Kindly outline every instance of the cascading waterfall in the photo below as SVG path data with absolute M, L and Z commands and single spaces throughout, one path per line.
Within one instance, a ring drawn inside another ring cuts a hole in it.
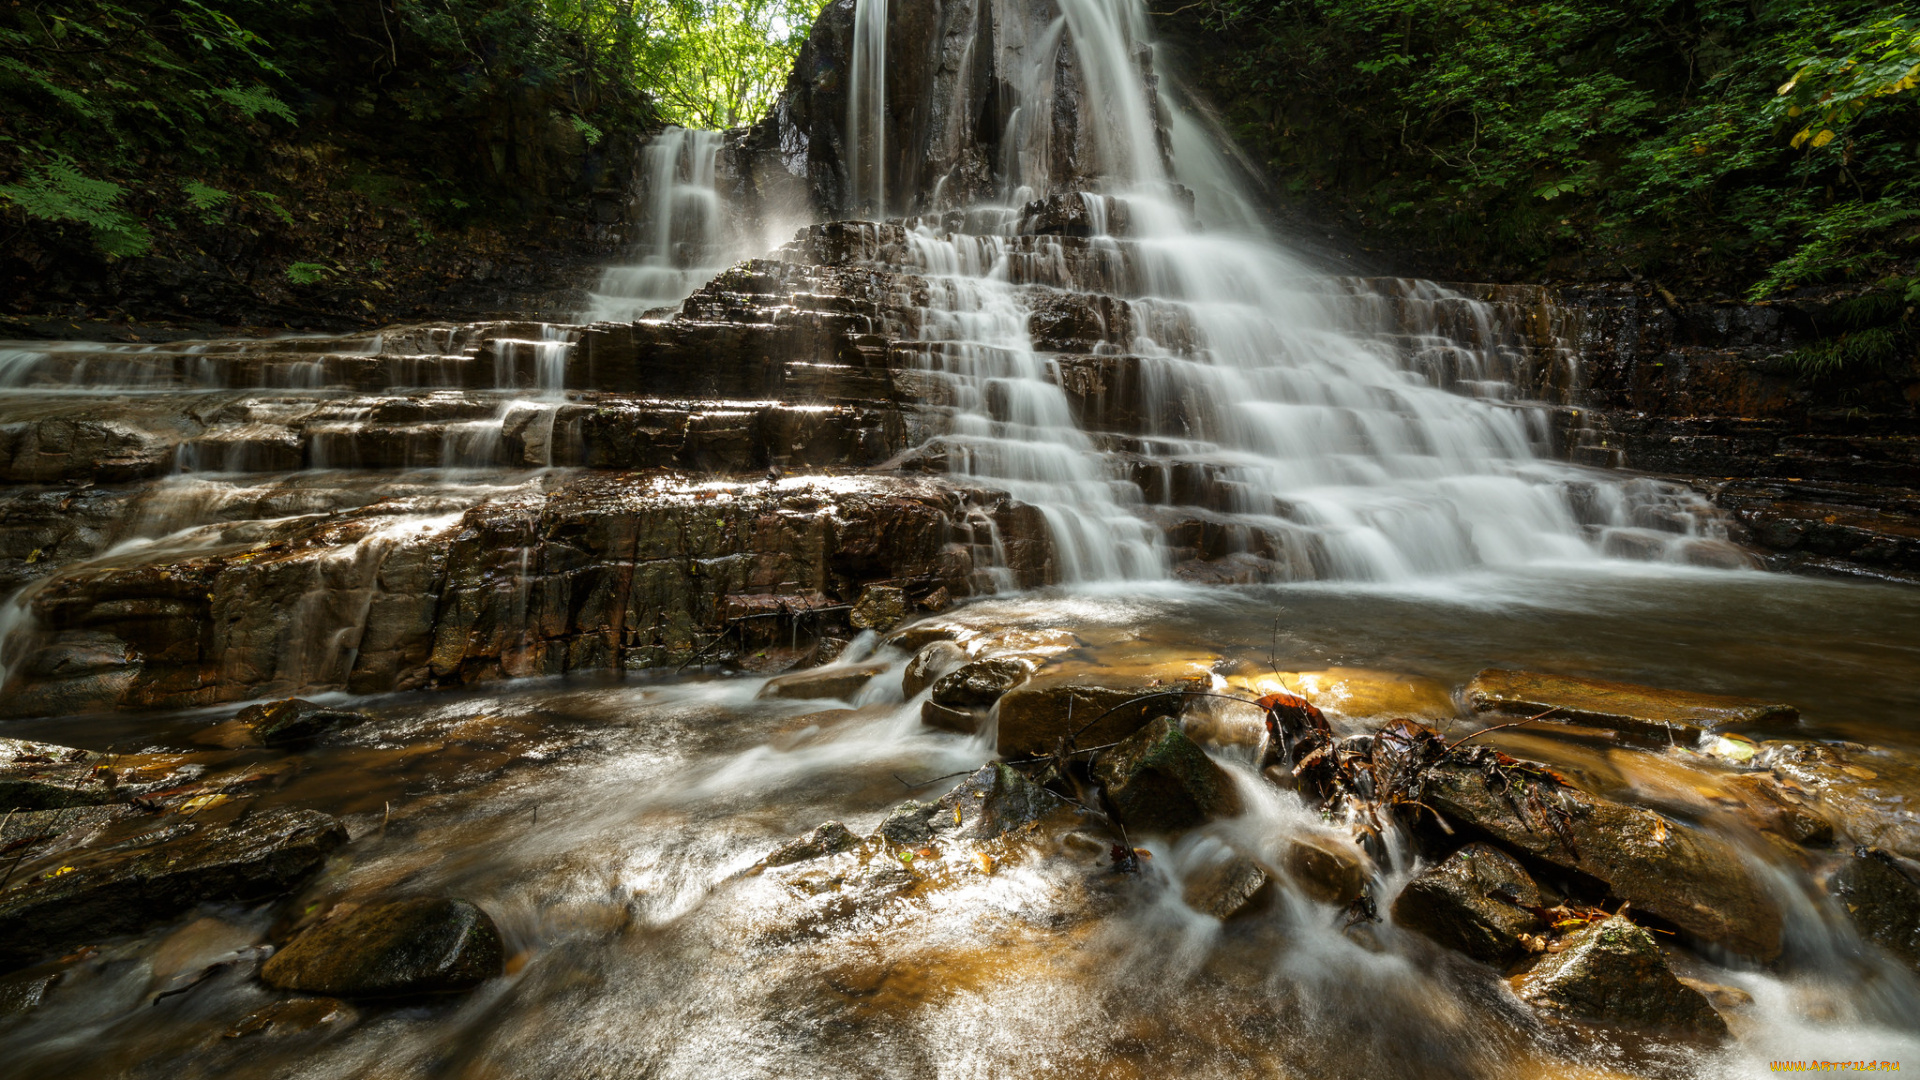
M 644 191 L 639 243 L 640 263 L 605 269 L 581 321 L 629 321 L 678 304 L 725 265 L 731 257 L 724 235 L 722 200 L 716 186 L 716 161 L 724 133 L 669 127 L 644 148 L 642 167 Z
M 888 0 L 865 0 L 856 8 L 849 78 L 847 133 L 847 171 L 849 203 L 853 210 L 883 218 L 887 210 L 886 128 L 886 103 Z

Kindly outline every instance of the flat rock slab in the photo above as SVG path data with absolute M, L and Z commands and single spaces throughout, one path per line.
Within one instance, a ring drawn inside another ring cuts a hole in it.
M 505 951 L 497 928 L 483 910 L 461 899 L 420 898 L 365 905 L 309 928 L 266 962 L 259 975 L 265 983 L 283 989 L 352 998 L 398 997 L 464 991 L 502 973 Z
M 0 737 L 0 811 L 37 811 L 106 804 L 121 798 L 109 776 L 95 773 L 100 755 L 64 746 Z
M 798 672 L 779 676 L 768 681 L 759 693 L 757 697 L 801 700 L 816 699 L 833 699 L 850 701 L 877 675 L 886 669 L 883 664 Z
M 171 815 L 160 819 L 148 834 L 98 849 L 83 849 L 64 856 L 60 865 L 17 879 L 0 894 L 0 969 L 15 967 L 114 935 L 137 932 L 205 902 L 250 901 L 287 893 L 320 869 L 328 854 L 348 840 L 337 819 L 314 810 L 267 810 L 225 825 L 206 824 Z
M 1725 1037 L 1727 1026 L 1703 995 L 1678 981 L 1650 933 L 1618 915 L 1591 925 L 1569 938 L 1563 951 L 1547 957 L 1516 983 L 1518 995 L 1543 1013 L 1560 1018 L 1603 1023 L 1638 1030 L 1701 1037 Z
M 1782 919 L 1778 906 L 1735 848 L 1719 838 L 1682 825 L 1654 811 L 1613 802 L 1531 775 L 1446 763 L 1430 769 L 1422 801 L 1444 815 L 1537 858 L 1599 878 L 1619 897 L 1695 937 L 1761 960 L 1773 960 L 1780 952 Z
M 1702 734 L 1738 724 L 1795 724 L 1799 714 L 1793 706 L 1741 698 L 1695 693 L 1552 674 L 1502 669 L 1482 670 L 1466 687 L 1465 698 L 1472 711 L 1524 717 L 1552 711 L 1546 719 L 1612 729 L 1634 736 L 1665 742 L 1672 740 L 1691 744 Z

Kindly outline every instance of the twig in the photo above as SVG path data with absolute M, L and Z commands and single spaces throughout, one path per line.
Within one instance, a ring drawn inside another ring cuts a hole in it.
M 1480 729 L 1463 736 L 1459 739 L 1446 745 L 1445 751 L 1450 752 L 1458 746 L 1471 739 L 1481 735 L 1526 725 L 1542 719 L 1556 712 L 1560 711 L 1560 707 L 1552 707 L 1543 712 L 1520 721 Z

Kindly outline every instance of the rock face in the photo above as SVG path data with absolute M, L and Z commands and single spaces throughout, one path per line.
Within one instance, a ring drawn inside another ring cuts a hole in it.
M 1172 719 L 1162 715 L 1095 760 L 1093 776 L 1105 786 L 1107 797 L 1129 830 L 1138 833 L 1176 834 L 1217 818 L 1232 816 L 1240 812 L 1241 802 L 1231 777 L 1182 731 Z
M 52 867 L 18 876 L 0 895 L 0 967 L 14 967 L 113 935 L 136 932 L 204 902 L 248 901 L 288 892 L 320 869 L 329 853 L 347 841 L 344 828 L 330 816 L 309 810 L 268 810 L 220 826 L 168 819 L 164 826 L 142 837 L 62 858 L 72 869 Z
M 1617 915 L 1594 924 L 1568 938 L 1564 951 L 1548 956 L 1517 982 L 1519 997 L 1543 1012 L 1556 1017 L 1615 1025 L 1640 1030 L 1710 1038 L 1726 1036 L 1725 1023 L 1701 994 L 1681 984 L 1673 974 L 1652 935 Z
M 1691 746 L 1700 734 L 1736 724 L 1792 724 L 1798 721 L 1798 711 L 1793 706 L 1558 675 L 1490 668 L 1479 673 L 1466 687 L 1467 704 L 1475 711 L 1525 717 L 1551 711 L 1546 721 L 1568 721 L 1617 730 L 1665 742 L 1672 739 Z
M 501 934 L 484 911 L 467 901 L 425 898 L 388 902 L 361 907 L 307 929 L 267 961 L 259 973 L 262 980 L 277 988 L 322 994 L 366 998 L 397 997 L 463 991 L 502 973 L 504 958 Z
M 1538 888 L 1522 866 L 1509 855 L 1487 844 L 1469 844 L 1407 884 L 1392 905 L 1394 922 L 1418 932 L 1451 949 L 1496 966 L 1504 966 L 1530 953 L 1523 936 L 1538 933 L 1542 928 L 1539 918 L 1526 909 L 1543 906 Z
M 1524 853 L 1605 881 L 1616 896 L 1682 929 L 1693 937 L 1763 961 L 1777 957 L 1781 946 L 1781 914 L 1773 899 L 1731 844 L 1673 821 L 1654 811 L 1612 802 L 1569 787 L 1536 782 L 1527 790 L 1522 779 L 1504 780 L 1497 773 L 1449 762 L 1432 769 L 1422 798 L 1439 812 Z
M 1885 853 L 1866 848 L 1847 860 L 1827 881 L 1827 890 L 1839 901 L 1862 938 L 1886 949 L 1910 966 L 1920 971 L 1920 887 Z

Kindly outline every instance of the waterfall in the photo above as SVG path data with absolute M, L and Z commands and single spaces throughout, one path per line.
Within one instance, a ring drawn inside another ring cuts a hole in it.
M 646 146 L 643 155 L 643 189 L 638 264 L 606 268 L 581 321 L 628 321 L 677 305 L 733 258 L 724 237 L 723 203 L 716 185 L 716 160 L 724 137 L 721 132 L 669 127 Z
M 887 206 L 886 134 L 886 103 L 888 0 L 867 0 L 856 7 L 849 83 L 846 149 L 849 210 L 884 218 Z

